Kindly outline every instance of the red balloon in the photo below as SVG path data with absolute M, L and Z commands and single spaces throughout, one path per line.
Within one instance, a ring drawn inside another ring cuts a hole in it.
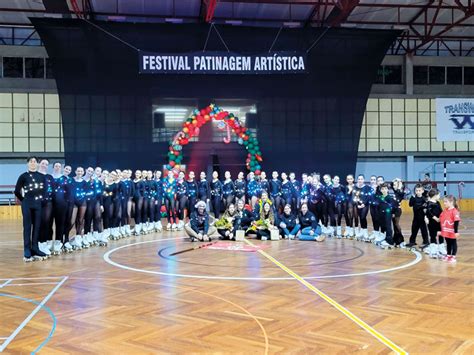
M 202 114 L 203 116 L 207 114 L 206 110 L 204 109 L 203 108 L 200 112 L 201 116 Z
M 188 144 L 189 140 L 187 138 L 183 138 L 181 141 L 181 145 L 185 145 Z
M 260 175 L 261 173 L 261 171 L 260 170 L 256 170 L 255 173 L 256 175 Z
M 248 141 L 249 137 L 250 136 L 245 136 L 242 138 L 246 141 Z
M 180 154 L 180 152 L 179 151 L 175 151 L 174 154 L 175 156 L 179 156 Z
M 175 161 L 170 161 L 169 164 L 172 168 L 173 167 L 176 165 Z
M 213 110 L 209 107 L 207 107 L 205 111 L 206 111 L 207 115 L 208 114 Z

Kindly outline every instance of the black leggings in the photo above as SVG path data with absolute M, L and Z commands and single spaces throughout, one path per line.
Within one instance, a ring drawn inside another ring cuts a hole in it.
M 72 216 L 74 207 L 74 203 L 68 201 L 67 204 L 66 216 L 65 218 L 63 235 L 62 237 L 63 243 L 65 243 L 69 242 L 69 234 L 72 228 Z
M 53 210 L 54 214 L 55 228 L 56 240 L 63 242 L 64 233 L 66 228 L 67 228 L 66 221 L 68 210 L 68 205 L 67 201 L 63 198 L 58 197 L 53 202 Z
M 227 210 L 228 206 L 232 203 L 234 203 L 235 197 L 233 194 L 228 194 L 230 195 L 224 196 L 223 200 L 225 209 Z
M 195 205 L 197 202 L 197 197 L 195 196 L 188 196 L 187 199 L 188 215 L 190 216 L 193 211 L 195 210 Z
M 121 216 L 122 211 L 121 210 L 121 201 L 118 197 L 113 200 L 113 216 L 112 223 L 114 224 L 111 226 L 115 228 L 120 226 Z
M 91 199 L 93 200 L 88 200 L 86 204 L 86 211 L 85 218 L 84 233 L 86 234 L 90 232 L 91 230 L 92 221 L 95 213 L 96 199 Z
M 336 220 L 337 226 L 341 226 L 342 222 L 342 218 L 344 214 L 344 207 L 345 207 L 344 203 L 340 202 L 342 203 L 337 203 L 335 206 L 335 213 L 337 217 Z
M 104 229 L 112 228 L 113 226 L 113 222 L 114 206 L 113 201 L 111 197 L 108 197 L 104 199 L 104 208 L 103 219 Z
M 24 199 L 21 204 L 21 207 L 23 219 L 23 230 L 24 252 L 24 257 L 31 257 L 31 254 L 35 254 L 38 250 L 38 239 L 40 230 L 41 218 L 41 202 Z
M 325 201 L 319 201 L 314 205 L 314 209 L 317 222 L 321 221 L 322 225 L 323 224 L 326 228 L 328 224 L 327 211 L 327 205 Z
M 457 239 L 451 238 L 445 238 L 447 245 L 447 253 L 448 257 L 449 255 L 456 256 L 457 252 Z
M 329 220 L 330 226 L 336 226 L 336 222 L 335 203 L 334 201 L 328 201 L 327 204 L 327 215 Z
M 173 220 L 174 222 L 176 217 L 175 210 L 175 204 L 176 202 L 174 198 L 166 197 L 165 198 L 165 205 L 167 213 L 167 217 L 168 223 L 173 223 Z
M 128 225 L 130 224 L 131 208 L 131 198 L 129 197 L 123 197 L 121 201 L 121 225 L 123 226 Z
M 392 221 L 392 217 L 391 213 L 388 213 L 384 211 L 379 211 L 379 216 L 375 215 L 375 219 L 376 217 L 378 221 L 377 225 L 380 227 L 382 233 L 386 233 L 386 239 L 385 237 L 386 242 L 392 245 L 394 244 L 393 236 Z
M 153 222 L 154 220 L 154 209 L 155 199 L 153 198 L 145 198 L 144 203 L 144 217 L 143 222 L 148 222 L 146 221 Z
M 354 224 L 355 221 L 356 225 L 357 226 L 358 226 L 357 213 L 356 208 L 353 203 L 349 202 L 346 202 L 345 207 L 345 211 L 344 215 L 346 224 L 346 227 L 348 227 L 352 228 Z
M 47 241 L 52 239 L 53 212 L 53 202 L 50 200 L 46 201 L 42 201 L 41 218 L 40 233 L 39 238 L 39 242 L 43 243 Z
M 81 237 L 84 233 L 84 227 L 86 210 L 87 206 L 86 201 L 75 201 L 74 203 L 72 216 L 71 221 L 71 229 L 73 224 L 75 224 L 76 234 L 77 235 L 81 235 Z
M 358 209 L 357 214 L 359 218 L 361 227 L 363 229 L 367 229 L 367 217 L 369 210 L 369 206 L 366 205 L 362 208 L 356 208 Z M 357 227 L 357 222 L 356 225 Z
M 144 198 L 142 197 L 137 197 L 139 198 L 135 198 L 135 218 L 134 216 L 135 221 L 135 225 L 142 223 L 142 211 L 144 203 Z
M 154 222 L 160 222 L 161 220 L 161 214 L 162 200 L 163 200 L 162 196 L 158 196 L 155 200 L 155 203 L 153 207 L 154 212 L 153 214 L 154 218 Z
M 180 195 L 182 196 L 177 196 L 177 202 L 176 200 L 177 208 L 177 214 L 180 221 L 184 221 L 184 214 L 187 204 L 187 196 L 185 195 Z
M 281 196 L 274 196 L 276 197 L 271 197 L 271 200 L 274 206 L 276 211 L 278 212 L 282 206 L 282 200 Z M 298 211 L 294 211 L 295 213 Z
M 221 203 L 221 197 L 219 196 L 212 196 L 211 198 L 211 202 L 212 210 L 214 213 L 215 218 L 218 219 L 220 215 Z
M 393 230 L 393 234 L 394 244 L 396 245 L 400 245 L 404 240 L 400 224 L 400 220 L 402 212 L 401 208 L 398 208 L 393 211 L 394 215 L 392 218 Z
M 424 215 L 419 214 L 421 215 L 415 215 L 412 224 L 411 230 L 410 243 L 416 243 L 416 239 L 418 232 L 418 230 L 422 230 L 421 231 L 423 242 L 423 244 L 428 244 L 428 234 L 426 225 L 424 219 Z
M 440 225 L 438 222 L 431 220 L 430 220 L 428 225 L 428 229 L 430 237 L 430 243 L 437 243 L 436 236 L 437 238 L 437 234 L 440 230 Z M 441 236 L 439 236 L 439 242 L 440 244 L 444 242 L 444 238 Z
M 381 229 L 380 219 L 377 215 L 377 206 L 376 206 L 372 204 L 370 206 L 370 213 L 372 221 L 374 231 L 379 231 L 380 227 Z

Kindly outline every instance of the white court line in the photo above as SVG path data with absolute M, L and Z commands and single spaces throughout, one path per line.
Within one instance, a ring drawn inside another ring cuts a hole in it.
M 0 288 L 2 288 L 6 286 L 11 282 L 14 280 L 11 279 L 6 280 L 2 285 L 1 283 Z
M 4 352 L 3 351 L 18 334 L 28 323 L 43 307 L 46 303 L 53 295 L 65 282 L 68 278 L 69 277 L 65 276 L 62 281 L 59 282 L 56 287 L 54 287 L 52 291 L 44 298 L 30 314 L 16 329 L 0 346 L 0 352 Z
M 7 287 L 18 286 L 27 286 L 44 285 L 49 285 L 53 284 L 55 285 L 59 282 L 47 282 L 43 283 L 34 283 L 16 284 L 11 284 L 11 283 L 7 285 L 2 285 Z
M 110 257 L 111 254 L 119 250 L 129 247 L 137 245 L 179 239 L 186 239 L 181 237 L 176 237 L 174 238 L 158 239 L 149 241 L 145 241 L 124 245 L 111 250 L 105 253 L 103 257 L 104 261 L 116 267 L 131 271 L 159 275 L 188 278 L 220 280 L 253 280 L 268 281 L 289 280 L 293 280 L 293 277 L 244 277 L 196 275 L 170 273 L 150 270 L 135 268 L 112 261 Z M 417 251 L 409 251 L 415 255 L 415 259 L 408 263 L 399 266 L 385 269 L 356 273 L 319 276 L 313 276 L 303 277 L 304 280 L 320 279 L 339 278 L 370 275 L 385 273 L 399 270 L 407 268 L 419 263 L 422 259 L 422 255 Z

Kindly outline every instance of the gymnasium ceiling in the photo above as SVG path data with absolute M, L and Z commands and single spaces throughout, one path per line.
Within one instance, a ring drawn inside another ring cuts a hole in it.
M 474 1 L 468 0 L 1 0 L 0 5 L 0 25 L 30 26 L 29 17 L 83 17 L 89 19 L 128 22 L 172 22 L 176 23 L 199 22 L 212 22 L 220 24 L 280 27 L 297 27 L 308 26 L 317 27 L 338 26 L 358 28 L 399 29 L 404 31 L 391 50 L 392 54 L 411 52 L 417 55 L 448 55 L 459 56 L 474 55 Z

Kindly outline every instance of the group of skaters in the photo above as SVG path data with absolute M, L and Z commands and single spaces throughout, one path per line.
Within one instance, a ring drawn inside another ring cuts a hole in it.
M 338 176 L 322 175 L 318 173 L 303 174 L 299 182 L 294 173 L 274 172 L 269 180 L 263 171 L 257 177 L 252 171 L 245 177 L 242 171 L 234 181 L 227 170 L 222 181 L 215 170 L 209 180 L 203 171 L 196 180 L 194 172 L 168 171 L 164 178 L 161 171 L 103 170 L 99 167 L 77 167 L 72 177 L 72 167 L 55 162 L 49 175 L 49 160 L 30 157 L 27 161 L 29 170 L 18 177 L 14 195 L 21 201 L 24 232 L 24 260 L 29 261 L 96 245 L 107 245 L 109 240 L 161 231 L 185 231 L 192 241 L 210 241 L 216 234 L 222 239 L 234 240 L 238 232 L 264 240 L 276 235 L 286 239 L 308 240 L 322 242 L 327 237 L 345 238 L 371 242 L 385 249 L 394 247 L 415 248 L 417 234 L 421 230 L 423 249 L 432 256 L 456 262 L 458 229 L 460 218 L 455 197 L 445 195 L 443 202 L 445 210 L 441 208 L 439 191 L 430 184 L 415 185 L 413 196 L 400 178 L 387 183 L 382 176 L 372 176 L 367 184 L 364 175 L 347 175 L 343 185 Z M 410 241 L 405 245 L 400 224 L 401 202 L 407 198 L 414 212 Z M 372 232 L 368 228 L 368 214 L 372 219 Z M 164 211 L 166 215 L 165 227 L 161 222 Z

